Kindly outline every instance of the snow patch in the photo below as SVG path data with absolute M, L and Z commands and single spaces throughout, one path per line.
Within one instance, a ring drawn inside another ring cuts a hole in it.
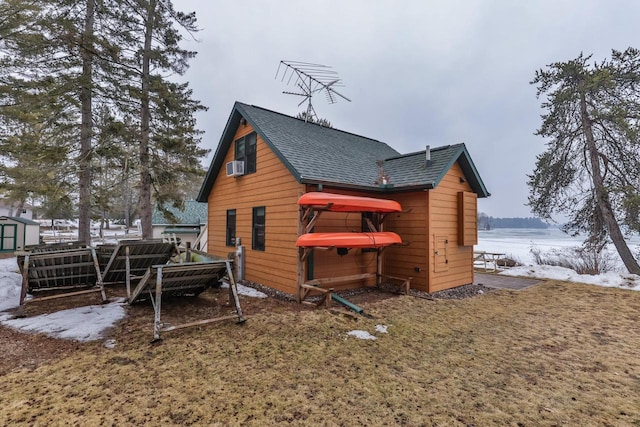
M 125 310 L 122 302 L 100 305 L 96 305 L 80 307 L 32 317 L 0 320 L 0 324 L 27 332 L 44 333 L 55 338 L 59 338 L 84 342 L 97 340 L 103 338 L 102 335 L 105 330 L 112 327 L 125 317 Z
M 383 333 L 388 333 L 388 326 L 386 325 L 376 325 L 375 328 L 376 332 Z
M 515 267 L 502 271 L 500 275 L 513 276 L 530 277 L 535 278 L 560 280 L 594 285 L 606 287 L 615 287 L 633 290 L 640 291 L 640 276 L 631 274 L 623 274 L 612 272 L 603 273 L 598 275 L 593 275 L 579 274 L 573 270 L 563 267 L 543 265 L 534 265 L 536 266 Z
M 239 284 L 237 284 L 237 288 L 238 294 L 250 297 L 259 298 L 266 298 L 269 296 L 253 288 L 249 287 Z M 229 284 L 224 281 L 221 287 L 222 288 L 228 289 Z
M 352 336 L 353 336 L 359 339 L 370 340 L 376 340 L 377 338 L 376 336 L 372 335 L 368 332 L 363 330 L 354 330 L 347 332 L 347 335 Z

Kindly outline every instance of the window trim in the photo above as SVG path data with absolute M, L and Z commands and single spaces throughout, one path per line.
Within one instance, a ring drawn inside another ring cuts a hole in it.
M 226 233 L 225 242 L 226 246 L 231 247 L 235 247 L 236 238 L 237 230 L 237 213 L 236 209 L 228 209 L 226 212 Z M 231 225 L 229 220 L 231 212 L 233 217 L 233 228 L 231 229 L 230 225 Z
M 266 206 L 258 206 L 252 208 L 252 250 L 265 251 L 266 249 Z M 258 215 L 260 210 L 262 210 L 262 214 L 261 217 L 262 219 L 261 223 L 257 221 L 260 216 Z M 260 240 L 259 234 L 259 229 L 262 225 L 262 237 Z M 259 243 L 262 239 L 261 246 Z
M 244 175 L 257 172 L 257 133 L 254 131 L 234 141 L 234 160 L 244 162 Z M 242 155 L 239 154 L 240 148 L 242 148 Z

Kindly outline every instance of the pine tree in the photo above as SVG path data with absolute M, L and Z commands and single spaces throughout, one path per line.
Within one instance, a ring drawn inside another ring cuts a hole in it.
M 107 184 L 120 186 L 127 216 L 131 213 L 130 205 L 136 198 L 131 190 L 131 179 L 135 172 L 140 177 L 139 196 L 144 238 L 151 237 L 151 206 L 152 194 L 157 202 L 179 204 L 184 197 L 184 187 L 204 174 L 199 161 L 208 152 L 199 147 L 200 135 L 193 114 L 206 108 L 193 98 L 187 84 L 175 81 L 171 77 L 183 74 L 195 52 L 181 49 L 182 31 L 189 33 L 197 31 L 195 15 L 175 11 L 171 2 L 166 0 L 10 0 L 0 5 L 0 11 L 8 13 L 0 22 L 0 140 L 7 152 L 24 157 L 38 156 L 26 141 L 37 139 L 46 146 L 52 141 L 63 144 L 63 153 L 75 161 L 61 163 L 59 190 L 65 188 L 67 201 L 78 197 L 79 239 L 88 240 L 90 233 L 90 220 L 98 202 L 104 212 L 112 197 L 106 194 L 107 185 L 102 186 L 99 194 L 95 194 L 94 169 L 98 168 L 101 180 L 108 176 L 106 169 L 114 165 L 124 172 L 121 181 Z M 127 135 L 110 133 L 114 127 L 96 129 L 95 124 L 99 119 L 94 112 L 109 110 L 111 123 L 117 123 Z M 21 185 L 33 182 L 31 178 L 14 173 L 14 178 L 5 180 L 5 187 L 15 190 L 12 194 L 18 194 Z M 46 142 L 36 130 L 44 120 L 50 125 Z M 117 143 L 126 144 L 126 150 L 113 149 Z M 23 138 L 13 138 L 19 128 Z M 23 135 L 28 131 L 37 132 L 29 137 Z M 39 172 L 36 166 L 30 172 L 35 175 Z M 17 165 L 15 158 L 8 165 Z
M 42 2 L 27 0 L 12 0 L 0 3 L 0 98 L 0 186 L 0 190 L 9 201 L 22 205 L 28 200 L 48 198 L 54 204 L 67 197 L 73 185 L 73 163 L 68 160 L 73 154 L 72 142 L 74 133 L 73 118 L 61 93 L 54 74 L 43 72 L 44 67 L 54 63 L 67 64 L 65 57 L 52 55 L 48 40 L 50 31 L 45 19 L 48 10 Z
M 127 90 L 131 97 L 120 105 L 128 118 L 139 123 L 137 161 L 140 179 L 139 192 L 140 199 L 139 206 L 143 238 L 151 238 L 152 195 L 162 211 L 167 202 L 179 207 L 185 196 L 176 191 L 182 182 L 202 178 L 202 168 L 199 161 L 208 151 L 199 147 L 201 131 L 197 131 L 194 114 L 206 108 L 192 98 L 192 93 L 187 84 L 170 80 L 166 75 L 182 75 L 188 69 L 188 60 L 197 53 L 180 48 L 180 43 L 183 39 L 182 31 L 191 34 L 198 31 L 194 13 L 187 14 L 174 10 L 172 1 L 144 0 L 121 0 L 123 6 L 118 20 L 122 23 L 119 36 L 124 46 L 134 53 L 120 69 L 123 78 L 130 82 Z
M 66 163 L 72 169 L 76 177 L 73 187 L 60 184 L 59 188 L 68 188 L 69 192 L 66 197 L 70 200 L 78 196 L 79 240 L 90 241 L 90 231 L 92 173 L 91 168 L 92 143 L 93 97 L 96 87 L 92 58 L 100 53 L 94 37 L 94 23 L 98 11 L 95 0 L 41 0 L 37 2 L 14 0 L 13 4 L 17 8 L 18 14 L 29 18 L 12 24 L 14 28 L 2 41 L 2 86 L 0 92 L 13 102 L 0 109 L 0 114 L 8 121 L 17 124 L 21 122 L 28 129 L 28 116 L 13 115 L 10 109 L 15 105 L 19 105 L 40 116 L 48 115 L 56 120 L 54 129 L 65 129 L 66 144 L 72 143 L 66 154 L 75 157 L 75 162 Z
M 598 63 L 591 63 L 591 56 L 581 56 L 571 61 L 555 63 L 538 71 L 532 83 L 538 86 L 538 96 L 544 95 L 546 99 L 542 105 L 546 112 L 542 117 L 543 122 L 536 134 L 549 139 L 546 151 L 538 156 L 534 173 L 529 176 L 529 203 L 534 213 L 548 220 L 555 213 L 562 213 L 570 218 L 564 229 L 574 233 L 585 232 L 588 236 L 585 245 L 600 251 L 610 237 L 629 273 L 640 274 L 640 268 L 625 240 L 624 230 L 640 232 L 638 185 L 640 170 L 640 51 L 630 48 L 623 52 L 613 51 L 611 59 Z

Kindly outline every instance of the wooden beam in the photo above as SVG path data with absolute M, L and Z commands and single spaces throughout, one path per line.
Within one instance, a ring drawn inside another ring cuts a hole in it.
M 131 295 L 131 282 L 130 253 L 130 247 L 127 245 L 125 248 L 125 269 L 126 273 L 125 276 L 126 288 L 127 298 L 130 299 Z
M 80 295 L 98 292 L 102 292 L 104 290 L 97 288 L 93 289 L 66 293 L 35 298 L 30 300 L 24 300 L 23 304 L 34 302 L 57 299 L 62 298 Z
M 155 292 L 154 315 L 154 341 L 160 340 L 161 318 L 161 307 L 162 285 L 162 267 L 159 267 L 157 270 Z M 130 294 L 127 288 L 128 298 Z M 128 253 L 128 246 L 127 251 Z
M 311 291 L 317 291 L 323 293 L 327 293 L 332 292 L 328 289 L 322 288 L 316 285 L 310 285 L 305 283 L 301 285 L 302 288 L 307 289 Z
M 178 325 L 174 325 L 166 327 L 161 328 L 158 332 L 167 332 L 179 329 L 182 329 L 195 326 L 203 325 L 220 321 L 236 319 L 239 316 L 235 315 L 227 315 L 229 316 L 224 316 L 216 318 L 205 319 L 197 321 L 190 322 Z M 247 320 L 244 317 L 243 320 Z
M 371 278 L 375 278 L 377 274 L 373 273 L 361 273 L 363 274 L 349 275 L 351 276 L 334 277 L 318 279 L 312 280 L 305 283 L 307 285 L 312 285 L 310 286 L 316 285 L 320 286 L 322 285 L 339 283 L 359 280 Z
M 306 223 L 306 225 L 304 229 L 304 233 L 310 233 L 313 228 L 317 222 L 322 212 L 317 212 L 316 215 L 311 218 L 311 220 Z

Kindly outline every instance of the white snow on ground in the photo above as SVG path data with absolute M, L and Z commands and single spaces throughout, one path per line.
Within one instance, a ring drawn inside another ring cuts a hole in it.
M 269 296 L 268 295 L 253 288 L 249 287 L 239 284 L 237 284 L 237 290 L 239 295 L 243 295 L 245 296 L 257 298 L 266 298 Z M 227 289 L 230 285 L 224 281 L 221 287 Z
M 388 333 L 388 326 L 386 325 L 376 325 L 375 330 L 376 328 L 376 332 L 383 333 Z
M 19 301 L 21 288 L 21 274 L 20 276 L 16 258 L 10 258 L 6 259 L 0 259 L 0 320 L 3 316 L 2 312 L 16 307 L 19 305 Z
M 347 331 L 347 335 L 355 337 L 359 339 L 370 340 L 377 340 L 377 336 L 373 335 L 367 331 L 361 330 L 353 330 L 348 332 Z M 379 324 L 375 326 L 376 332 L 385 334 L 388 333 L 388 326 Z
M 102 333 L 107 329 L 112 327 L 126 316 L 123 302 L 100 305 L 85 306 L 27 318 L 19 318 L 0 321 L 2 325 L 29 332 L 44 333 L 55 338 L 60 338 L 81 341 L 92 341 L 103 338 Z
M 500 275 L 528 277 L 546 279 L 553 279 L 581 283 L 596 285 L 606 287 L 616 287 L 640 291 L 640 276 L 631 274 L 625 274 L 610 272 L 594 275 L 579 274 L 573 270 L 561 267 L 542 265 L 514 267 L 501 272 Z
M 353 336 L 359 339 L 372 340 L 376 340 L 377 338 L 376 336 L 372 335 L 368 332 L 363 330 L 354 330 L 347 332 L 347 335 L 352 336 Z

